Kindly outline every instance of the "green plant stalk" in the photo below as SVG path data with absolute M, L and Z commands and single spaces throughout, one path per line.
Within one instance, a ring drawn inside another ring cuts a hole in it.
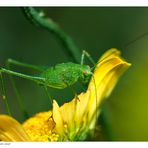
M 30 20 L 35 24 L 40 27 L 45 29 L 53 33 L 57 38 L 58 39 L 60 40 L 64 48 L 63 48 L 65 53 L 73 60 L 78 63 L 80 63 L 81 52 L 80 51 L 76 46 L 70 36 L 69 36 L 59 27 L 57 23 L 54 22 L 51 18 L 47 18 L 45 17 L 43 12 L 41 10 L 40 12 L 35 9 L 36 8 L 30 7 L 26 7 L 22 9 L 24 10 L 23 11 L 29 20 Z

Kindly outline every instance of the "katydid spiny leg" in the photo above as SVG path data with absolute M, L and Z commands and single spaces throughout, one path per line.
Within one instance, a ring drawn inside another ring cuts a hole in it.
M 12 113 L 9 106 L 7 99 L 6 92 L 4 84 L 3 77 L 0 69 L 0 75 L 1 87 L 2 95 L 2 99 L 5 105 L 8 115 L 10 115 L 11 117 Z
M 17 102 L 18 102 L 21 112 L 23 115 L 26 120 L 29 116 L 29 115 L 25 106 L 22 95 L 21 95 L 19 90 L 16 85 L 16 83 L 13 77 L 14 76 L 9 75 L 10 80 L 12 84 L 13 89 L 15 93 Z M 6 65 L 7 69 L 11 70 L 10 66 L 11 68 L 11 64 L 12 64 L 16 65 L 14 64 L 18 62 L 17 61 L 9 59 L 8 59 L 6 63 Z
M 43 67 L 34 65 L 22 62 L 12 59 L 9 59 L 6 61 L 6 65 L 7 63 L 10 67 L 10 65 L 14 65 L 27 68 L 30 69 L 35 70 L 39 72 L 42 72 L 47 68 Z
M 48 90 L 47 86 L 44 86 L 44 89 L 46 93 L 48 98 L 49 98 L 51 105 L 52 107 L 53 101 L 53 100 Z
M 95 62 L 91 56 L 87 51 L 83 50 L 82 53 L 81 60 L 80 64 L 83 65 L 84 63 L 85 57 L 85 55 L 94 66 L 95 64 Z

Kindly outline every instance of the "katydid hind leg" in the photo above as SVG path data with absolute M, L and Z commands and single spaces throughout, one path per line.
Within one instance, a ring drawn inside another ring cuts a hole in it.
M 45 78 L 44 78 L 37 76 L 33 76 L 25 74 L 18 72 L 13 71 L 8 69 L 2 68 L 1 67 L 0 72 L 3 73 L 10 74 L 11 75 L 22 78 L 27 79 L 33 81 L 37 83 L 44 83 L 45 82 Z
M 44 83 L 45 79 L 40 77 L 37 77 L 29 75 L 24 74 L 7 69 L 3 68 L 2 68 L 0 69 L 1 79 L 2 85 L 3 95 L 4 97 L 3 98 L 5 105 L 7 109 L 8 114 L 11 115 L 10 106 L 9 108 L 8 103 L 5 91 L 3 80 L 2 75 L 2 73 L 8 74 L 9 75 L 18 77 L 26 79 L 33 81 L 37 83 Z M 28 116 L 26 111 L 25 110 L 24 106 L 23 108 L 22 108 L 24 112 L 24 116 L 27 117 Z M 18 96 L 19 96 L 19 94 L 17 88 L 14 86 L 15 89 Z M 21 102 L 20 99 L 19 97 L 19 102 Z M 14 83 L 13 85 L 15 85 Z M 6 99 L 4 99 L 5 97 Z
M 6 91 L 3 78 L 1 71 L 0 72 L 0 77 L 1 85 L 2 99 L 5 105 L 7 112 L 9 116 L 12 116 L 12 111 L 11 113 L 10 107 L 8 103 L 6 92 Z
M 38 66 L 26 63 L 22 62 L 12 59 L 9 58 L 6 62 L 6 66 L 7 64 L 10 68 L 11 65 L 14 65 L 27 68 L 30 69 L 35 70 L 39 72 L 43 72 L 46 68 L 42 66 L 43 67 L 39 66 Z
M 49 98 L 49 100 L 51 104 L 52 107 L 53 101 L 53 100 L 50 93 L 49 92 L 47 86 L 43 86 L 48 98 Z
M 10 80 L 14 91 L 16 96 L 17 101 L 19 105 L 21 111 L 25 119 L 26 119 L 30 116 L 29 115 L 25 106 L 22 95 L 20 93 L 19 89 L 18 89 L 15 81 L 13 76 L 9 75 Z M 10 66 L 8 62 L 6 65 L 6 66 L 9 70 L 10 68 Z

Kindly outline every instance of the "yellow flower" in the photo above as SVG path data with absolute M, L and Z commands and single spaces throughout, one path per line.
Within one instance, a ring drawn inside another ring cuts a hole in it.
M 131 64 L 127 63 L 125 60 L 120 57 L 120 53 L 117 49 L 113 48 L 105 53 L 100 59 L 96 65 L 93 75 L 88 86 L 88 89 L 84 92 L 75 97 L 71 102 L 65 103 L 60 108 L 58 104 L 54 99 L 53 103 L 53 107 L 52 111 L 38 113 L 33 117 L 30 118 L 21 125 L 21 124 L 11 117 L 4 115 L 0 115 L 0 140 L 5 141 L 62 141 L 85 140 L 90 131 L 94 129 L 97 117 L 99 116 L 102 102 L 109 96 L 115 85 L 121 75 Z

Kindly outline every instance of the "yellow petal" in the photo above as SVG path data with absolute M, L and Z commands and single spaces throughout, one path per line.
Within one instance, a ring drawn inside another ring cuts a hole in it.
M 120 56 L 121 52 L 115 48 L 112 48 L 110 49 L 102 55 L 98 62 L 100 62 L 104 60 L 106 60 L 112 57 L 116 57 Z
M 84 123 L 87 119 L 86 120 L 86 115 L 84 115 L 88 113 L 86 112 L 87 110 L 88 104 L 90 97 L 90 91 L 87 91 L 87 93 L 82 93 L 79 95 L 78 96 L 80 101 L 78 101 L 76 105 L 75 116 L 75 121 L 77 125 L 78 126 L 79 126 L 83 123 L 84 125 Z
M 86 112 L 89 99 L 89 93 L 82 93 L 79 95 L 71 101 L 67 103 L 64 103 L 60 108 L 58 105 L 55 100 L 53 103 L 53 118 L 56 124 L 55 128 L 55 132 L 61 134 L 59 135 L 65 134 L 68 138 L 72 140 L 72 136 L 73 137 L 76 135 L 80 128 L 84 127 L 85 126 L 87 122 L 86 123 L 87 117 L 85 115 Z
M 68 103 L 64 103 L 64 105 L 60 107 L 60 111 L 63 121 L 63 122 L 66 127 L 68 123 L 69 124 L 69 128 L 74 128 L 74 124 L 72 123 L 74 123 L 74 119 L 76 107 L 76 101 L 78 100 L 75 99 L 73 100 L 71 101 L 73 102 Z
M 71 101 L 67 103 L 65 103 L 59 108 L 60 112 L 60 114 L 62 117 L 64 125 L 68 125 L 68 130 L 72 130 L 80 125 L 85 119 L 83 119 L 85 112 L 86 108 L 87 110 L 87 106 L 89 99 L 89 93 L 81 93 L 81 94 L 77 96 Z
M 60 134 L 61 133 L 63 132 L 64 128 L 63 118 L 62 118 L 61 114 L 60 109 L 56 101 L 54 99 L 53 101 L 53 111 L 52 109 L 53 115 L 53 119 L 56 124 L 55 127 L 55 131 Z
M 116 49 L 110 49 L 104 54 L 96 67 L 95 71 L 94 72 L 94 78 L 93 80 L 93 77 L 88 87 L 88 90 L 92 91 L 91 92 L 90 100 L 88 109 L 89 114 L 88 118 L 90 119 L 88 120 L 92 120 L 92 117 L 95 112 L 97 106 L 97 108 L 101 106 L 102 101 L 104 101 L 104 98 L 108 97 L 116 84 L 119 78 L 123 73 L 124 71 L 128 69 L 131 64 L 128 63 L 120 57 L 120 52 Z M 96 96 L 97 98 L 97 105 L 96 104 Z M 96 80 L 95 81 L 95 83 L 94 83 L 94 79 Z
M 3 141 L 31 141 L 26 133 L 23 128 L 21 124 L 11 117 L 6 115 L 0 115 L 0 140 Z

